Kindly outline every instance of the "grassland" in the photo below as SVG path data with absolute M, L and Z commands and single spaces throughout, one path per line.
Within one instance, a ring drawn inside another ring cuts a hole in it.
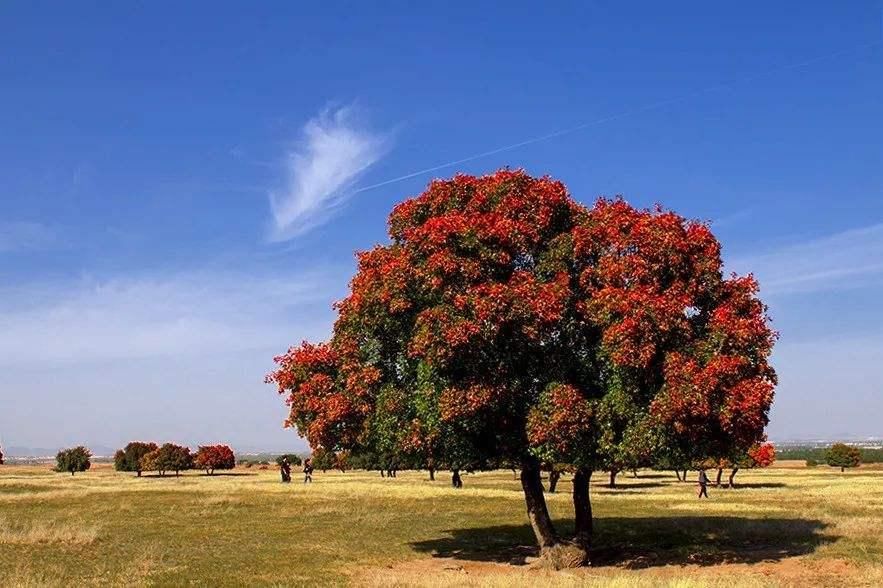
M 452 490 L 443 474 L 432 484 L 422 472 L 402 472 L 397 479 L 381 479 L 376 473 L 317 473 L 313 485 L 280 485 L 276 472 L 243 469 L 210 478 L 191 471 L 179 478 L 133 477 L 102 466 L 75 476 L 50 472 L 47 466 L 0 466 L 0 585 L 297 585 L 310 584 L 490 586 L 527 585 L 654 586 L 883 585 L 883 471 L 864 469 L 842 473 L 826 468 L 777 468 L 739 473 L 739 490 L 711 489 L 711 500 L 697 502 L 694 485 L 680 483 L 668 472 L 642 472 L 638 479 L 622 476 L 620 489 L 593 486 L 596 533 L 595 565 L 588 569 L 555 573 L 532 569 L 523 562 L 531 556 L 532 537 L 526 521 L 521 490 L 509 471 L 466 475 L 463 490 Z M 562 479 L 558 494 L 548 496 L 551 511 L 563 531 L 570 525 L 569 478 Z

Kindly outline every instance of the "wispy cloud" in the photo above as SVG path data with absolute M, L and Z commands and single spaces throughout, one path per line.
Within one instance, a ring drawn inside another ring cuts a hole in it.
M 755 255 L 735 259 L 728 263 L 728 267 L 740 273 L 752 272 L 757 276 L 765 293 L 784 294 L 853 288 L 878 282 L 883 276 L 883 223 L 837 233 L 793 244 Z
M 390 145 L 390 135 L 372 131 L 359 122 L 352 106 L 333 110 L 327 109 L 306 123 L 299 143 L 286 157 L 287 180 L 284 189 L 269 193 L 273 222 L 270 238 L 275 241 L 289 240 L 325 222 L 353 193 L 350 189 L 359 177 L 386 154 Z
M 53 230 L 43 224 L 30 222 L 0 222 L 0 253 L 29 250 L 36 250 L 48 248 L 55 244 L 57 240 L 57 235 Z

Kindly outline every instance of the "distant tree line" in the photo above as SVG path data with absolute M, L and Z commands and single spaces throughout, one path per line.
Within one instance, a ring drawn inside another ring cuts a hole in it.
M 236 463 L 233 451 L 228 445 L 212 445 L 200 446 L 196 453 L 191 453 L 191 448 L 171 443 L 166 443 L 160 446 L 152 442 L 132 441 L 114 454 L 114 466 L 117 471 L 134 472 L 139 476 L 145 471 L 154 471 L 161 476 L 173 471 L 177 477 L 182 470 L 201 469 L 208 475 L 213 475 L 215 471 L 233 469 Z
M 791 446 L 778 449 L 778 459 L 783 460 L 797 460 L 811 462 L 818 464 L 822 464 L 827 463 L 827 457 L 833 446 L 829 447 L 807 446 Z M 847 445 L 849 447 L 853 447 L 857 450 L 860 457 L 861 463 L 883 463 L 883 448 L 868 448 L 851 446 Z

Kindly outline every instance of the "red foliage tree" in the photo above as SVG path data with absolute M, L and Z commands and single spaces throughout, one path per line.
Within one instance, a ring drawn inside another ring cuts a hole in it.
M 689 449 L 692 457 L 728 454 L 762 440 L 776 378 L 767 361 L 774 339 L 753 277 L 723 277 L 719 245 L 707 226 L 662 210 L 637 210 L 623 201 L 600 199 L 589 209 L 572 200 L 563 184 L 548 178 L 533 178 L 521 171 L 503 170 L 481 178 L 464 175 L 432 182 L 423 194 L 397 205 L 388 219 L 391 243 L 360 253 L 349 296 L 335 306 L 339 313 L 330 342 L 301 345 L 276 358 L 278 369 L 268 376 L 291 408 L 287 426 L 296 426 L 314 448 L 424 454 L 425 461 L 474 470 L 502 463 L 518 463 L 530 521 L 545 556 L 565 553 L 547 512 L 540 476 L 540 463 L 573 464 L 578 560 L 585 558 L 591 535 L 589 480 L 593 471 L 615 464 L 649 460 L 672 443 Z
M 748 452 L 748 455 L 754 467 L 763 468 L 768 467 L 774 463 L 776 455 L 775 449 L 773 443 L 762 443 L 752 447 Z
M 729 479 L 729 486 L 735 489 L 735 476 L 740 469 L 763 468 L 770 466 L 775 460 L 775 449 L 773 444 L 768 442 L 763 442 L 755 444 L 738 454 L 737 457 L 728 464 L 732 467 Z
M 194 459 L 194 467 L 205 470 L 207 475 L 213 475 L 215 470 L 226 470 L 235 468 L 235 457 L 232 449 L 226 445 L 211 445 L 199 447 Z

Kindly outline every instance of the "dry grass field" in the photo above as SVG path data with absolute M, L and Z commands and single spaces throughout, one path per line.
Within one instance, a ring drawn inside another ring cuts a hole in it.
M 397 479 L 382 479 L 375 473 L 317 473 L 313 485 L 280 485 L 276 472 L 243 469 L 210 478 L 191 471 L 179 478 L 135 477 L 100 465 L 75 476 L 50 472 L 47 466 L 0 466 L 0 586 L 84 585 L 219 585 L 506 586 L 876 586 L 883 585 L 883 471 L 864 469 L 843 473 L 826 468 L 806 469 L 780 466 L 767 470 L 739 472 L 739 490 L 710 489 L 711 500 L 696 501 L 694 484 L 678 483 L 671 472 L 643 472 L 637 480 L 622 475 L 620 488 L 592 487 L 596 524 L 595 564 L 591 568 L 557 573 L 533 569 L 524 563 L 533 555 L 520 488 L 509 471 L 467 475 L 463 490 L 451 489 L 443 472 L 433 484 L 420 472 L 402 472 Z M 549 496 L 550 509 L 562 530 L 570 526 L 569 477 L 562 479 L 558 494 Z

